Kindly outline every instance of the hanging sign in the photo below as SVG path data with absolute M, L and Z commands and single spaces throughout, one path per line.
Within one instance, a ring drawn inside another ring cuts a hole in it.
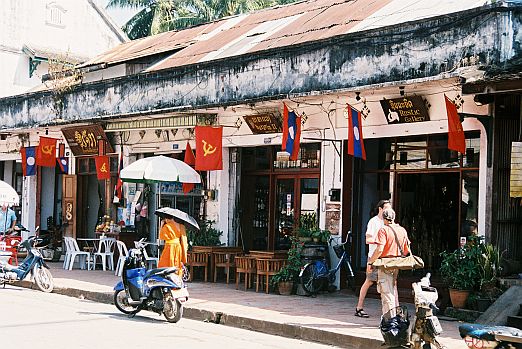
M 282 127 L 281 120 L 276 115 L 270 114 L 262 114 L 258 115 L 251 115 L 243 116 L 244 119 L 251 131 L 255 134 L 278 133 L 282 132 Z
M 510 197 L 522 197 L 522 142 L 512 142 L 511 155 L 510 185 Z
M 430 120 L 429 115 L 424 100 L 421 96 L 409 96 L 407 97 L 403 97 L 396 99 L 384 99 L 380 101 L 384 114 L 386 117 L 388 124 L 401 123 L 408 123 L 428 121 Z
M 71 150 L 75 156 L 98 155 L 99 149 L 98 143 L 101 141 L 105 142 L 106 147 L 105 149 L 106 153 L 112 153 L 114 152 L 109 142 L 103 129 L 100 125 L 87 125 L 83 126 L 77 126 L 62 129 L 62 132 L 68 143 Z

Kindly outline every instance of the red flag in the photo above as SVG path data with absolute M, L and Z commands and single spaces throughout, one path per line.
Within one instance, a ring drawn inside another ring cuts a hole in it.
M 98 180 L 101 180 L 110 179 L 110 170 L 109 157 L 105 155 L 103 156 L 97 156 L 96 155 L 95 160 L 97 175 Z
M 37 150 L 36 159 L 36 163 L 38 166 L 51 167 L 55 167 L 56 163 L 56 143 L 57 139 L 46 137 L 39 137 L 39 144 Z
M 123 186 L 123 182 L 120 176 L 121 169 L 123 168 L 123 149 L 119 154 L 118 177 L 117 182 L 115 186 L 115 199 L 113 199 L 113 202 L 118 203 L 122 200 L 123 196 L 123 189 L 122 191 Z
M 282 149 L 290 154 L 290 160 L 294 161 L 298 159 L 300 145 L 301 127 L 301 117 L 297 115 L 294 111 L 289 112 L 287 107 L 284 102 L 283 119 L 283 128 L 282 145 Z
M 184 162 L 190 166 L 194 166 L 195 164 L 195 157 L 189 142 L 187 142 L 186 150 L 185 151 Z M 193 183 L 183 183 L 182 187 L 185 194 L 189 192 L 194 188 L 195 184 Z
M 215 127 L 211 126 L 195 126 L 196 142 L 196 151 L 195 170 L 222 170 L 223 166 L 222 159 L 222 126 Z
M 445 95 L 445 101 L 448 119 L 448 149 L 457 151 L 461 153 L 465 153 L 466 149 L 465 142 L 465 136 L 455 104 Z

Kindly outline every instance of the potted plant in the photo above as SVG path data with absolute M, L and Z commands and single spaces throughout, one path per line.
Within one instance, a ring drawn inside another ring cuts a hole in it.
M 482 252 L 480 260 L 480 290 L 477 294 L 476 300 L 477 310 L 483 312 L 487 309 L 502 292 L 497 286 L 497 281 L 501 271 L 501 254 L 498 248 L 488 243 L 481 243 L 480 246 Z
M 196 246 L 217 246 L 221 245 L 220 238 L 223 232 L 217 229 L 213 226 L 215 222 L 210 220 L 203 220 L 200 224 L 200 230 L 196 232 L 192 231 L 191 230 L 187 231 L 187 238 L 189 242 L 189 247 Z
M 441 254 L 442 259 L 440 271 L 443 279 L 448 285 L 451 302 L 455 308 L 464 308 L 468 297 L 471 291 L 478 288 L 480 284 L 481 258 L 481 249 L 473 238 L 468 243 L 462 247 L 452 252 L 443 251 Z
M 299 241 L 304 242 L 308 242 L 312 241 L 312 236 L 311 238 L 312 231 L 309 230 L 305 228 L 301 228 L 301 227 L 297 229 L 297 234 Z
M 291 242 L 291 246 L 288 252 L 288 257 L 287 264 L 279 270 L 276 274 L 272 276 L 270 283 L 274 286 L 278 286 L 278 290 L 281 295 L 290 295 L 293 290 L 294 283 L 298 281 L 301 268 L 303 265 L 301 258 L 301 254 L 304 244 L 294 237 L 290 237 Z

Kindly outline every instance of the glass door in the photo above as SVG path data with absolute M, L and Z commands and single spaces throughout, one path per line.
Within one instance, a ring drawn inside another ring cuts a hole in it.
M 295 223 L 295 212 L 296 200 L 295 196 L 296 188 L 296 179 L 292 178 L 276 178 L 276 185 L 275 226 L 275 234 L 274 238 L 275 245 L 275 249 L 288 249 L 290 246 L 290 241 L 289 236 L 292 235 Z

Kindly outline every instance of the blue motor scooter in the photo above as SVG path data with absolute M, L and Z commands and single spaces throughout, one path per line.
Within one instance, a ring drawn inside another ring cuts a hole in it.
M 476 349 L 522 349 L 522 330 L 512 327 L 491 325 L 471 324 L 464 324 L 459 326 L 459 332 L 469 348 Z
M 34 236 L 18 244 L 18 248 L 24 248 L 27 252 L 27 256 L 20 265 L 16 266 L 11 265 L 0 259 L 0 285 L 10 284 L 19 281 L 24 280 L 30 272 L 35 283 L 40 290 L 44 292 L 52 292 L 54 285 L 54 281 L 51 273 L 40 252 L 36 246 L 38 238 Z
M 118 310 L 125 314 L 134 315 L 142 310 L 149 310 L 164 315 L 167 321 L 175 323 L 181 319 L 183 312 L 183 303 L 187 301 L 189 296 L 186 288 L 181 278 L 177 273 L 177 268 L 173 267 L 169 268 L 160 268 L 147 270 L 143 251 L 146 245 L 143 239 L 135 243 L 136 248 L 129 250 L 129 257 L 126 258 L 123 268 L 122 279 L 114 288 L 114 303 Z

